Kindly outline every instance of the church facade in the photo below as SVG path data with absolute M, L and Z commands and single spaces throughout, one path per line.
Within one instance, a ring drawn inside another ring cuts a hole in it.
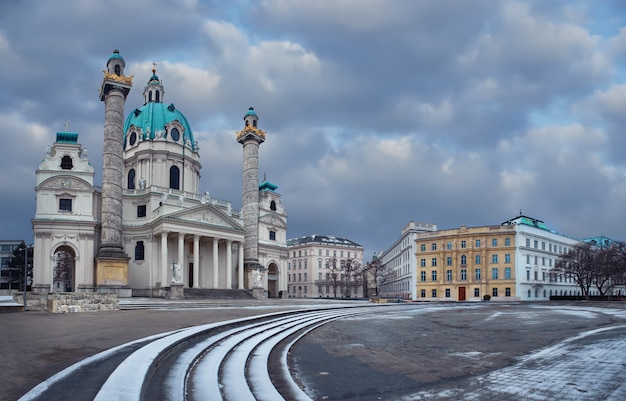
M 251 107 L 244 116 L 244 126 L 235 139 L 243 145 L 243 212 L 231 208 L 231 203 L 200 192 L 200 150 L 186 117 L 172 104 L 164 103 L 164 88 L 154 69 L 144 89 L 144 104 L 131 112 L 123 121 L 116 117 L 123 108 L 126 95 L 132 85 L 132 78 L 123 75 L 124 60 L 116 50 L 109 59 L 100 97 L 105 103 L 105 134 L 102 189 L 94 186 L 94 170 L 89 161 L 86 150 L 78 143 L 78 133 L 59 132 L 53 145 L 47 149 L 36 174 L 37 209 L 33 224 L 35 243 L 33 291 L 40 292 L 83 291 L 116 292 L 120 296 L 166 296 L 173 285 L 184 288 L 258 290 L 270 297 L 276 297 L 287 291 L 287 218 L 277 186 L 265 180 L 258 184 L 258 147 L 265 139 L 265 132 L 257 128 L 258 116 Z

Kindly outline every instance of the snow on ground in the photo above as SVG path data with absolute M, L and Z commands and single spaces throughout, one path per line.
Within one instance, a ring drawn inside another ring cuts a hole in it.
M 620 330 L 624 333 L 625 325 L 593 330 L 586 332 L 524 357 L 516 364 L 473 379 L 468 390 L 447 389 L 442 391 L 422 391 L 403 398 L 402 400 L 458 399 L 471 400 L 533 400 L 540 401 L 549 400 L 576 401 L 593 400 L 620 401 L 626 399 L 626 383 L 623 379 L 626 369 L 626 334 L 607 339 L 600 338 L 594 341 L 592 336 L 599 335 L 610 330 Z

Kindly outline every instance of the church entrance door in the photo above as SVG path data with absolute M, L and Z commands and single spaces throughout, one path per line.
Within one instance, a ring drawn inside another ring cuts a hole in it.
M 71 248 L 63 246 L 63 247 L 58 248 L 54 255 L 53 274 L 53 292 L 71 292 L 75 290 L 75 256 L 74 252 Z
M 278 289 L 278 271 L 276 263 L 271 263 L 268 268 L 267 275 L 268 273 L 268 298 L 279 298 Z

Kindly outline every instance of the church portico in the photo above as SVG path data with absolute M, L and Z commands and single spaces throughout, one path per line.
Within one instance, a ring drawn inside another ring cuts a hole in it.
M 243 254 L 243 238 L 230 237 L 207 234 L 203 235 L 193 231 L 176 231 L 172 229 L 159 231 L 147 244 L 152 253 L 144 258 L 151 263 L 134 258 L 130 260 L 131 275 L 131 284 L 133 288 L 160 288 L 170 286 L 175 279 L 174 274 L 175 266 L 179 264 L 181 272 L 180 282 L 187 288 L 224 289 L 244 289 L 244 285 L 238 271 L 238 266 Z M 154 271 L 151 275 L 148 271 L 152 267 Z M 130 240 L 131 244 L 138 241 Z M 134 253 L 128 250 L 129 254 Z

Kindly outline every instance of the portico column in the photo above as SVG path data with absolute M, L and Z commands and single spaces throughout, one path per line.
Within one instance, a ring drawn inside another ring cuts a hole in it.
M 227 240 L 226 252 L 226 289 L 231 289 L 232 287 L 232 240 Z
M 194 235 L 194 243 L 193 247 L 194 251 L 193 258 L 193 287 L 201 287 L 199 281 L 199 235 Z
M 183 267 L 184 261 L 184 233 L 180 232 L 178 234 L 178 252 L 177 256 L 178 258 L 177 262 L 180 266 L 181 264 L 182 271 L 184 271 L 184 265 Z M 182 274 L 181 276 L 181 281 L 182 279 Z
M 242 242 L 239 242 L 239 247 L 238 245 L 239 251 L 238 273 L 238 289 L 244 289 L 244 248 Z
M 168 231 L 161 232 L 161 286 L 164 287 L 168 285 L 168 260 L 167 241 L 168 233 Z
M 215 237 L 213 239 L 213 288 L 218 288 L 218 260 L 219 262 L 218 253 L 218 246 L 219 238 Z

